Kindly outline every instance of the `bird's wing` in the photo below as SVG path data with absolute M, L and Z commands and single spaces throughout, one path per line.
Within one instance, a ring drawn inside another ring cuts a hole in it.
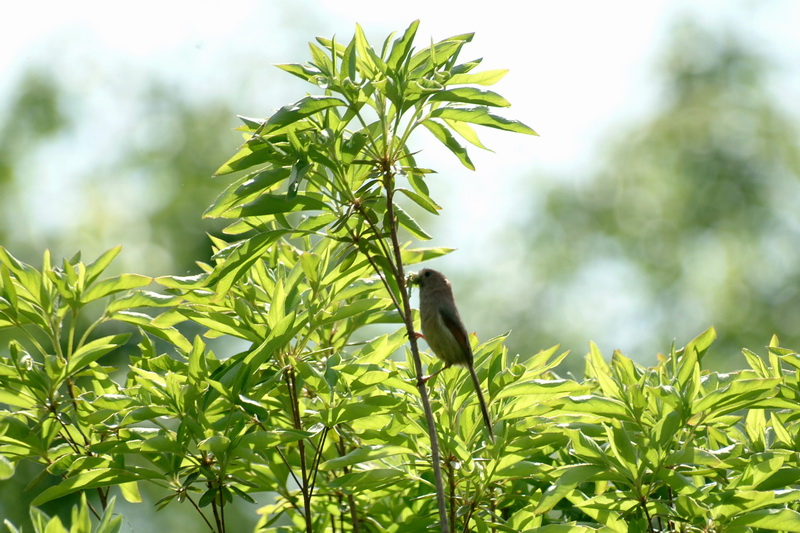
M 446 308 L 440 308 L 440 315 L 442 318 L 443 322 L 456 340 L 466 356 L 472 361 L 472 352 L 467 332 L 457 314 Z

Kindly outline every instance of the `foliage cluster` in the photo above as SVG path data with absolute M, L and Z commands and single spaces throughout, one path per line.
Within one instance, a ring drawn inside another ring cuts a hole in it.
M 312 63 L 281 67 L 325 89 L 323 95 L 305 97 L 262 120 L 243 119 L 245 143 L 217 174 L 242 172 L 207 211 L 205 216 L 232 220 L 226 231 L 234 242 L 212 239 L 216 253 L 199 276 L 150 278 L 132 273 L 103 278 L 119 247 L 86 264 L 78 255 L 55 266 L 46 252 L 41 269 L 26 265 L 0 247 L 0 327 L 14 332 L 0 356 L 0 478 L 11 478 L 21 460 L 40 464 L 42 476 L 30 482 L 37 506 L 78 492 L 83 496 L 68 527 L 34 508 L 31 515 L 35 531 L 118 531 L 121 520 L 113 515 L 114 493 L 137 503 L 141 484 L 160 486 L 163 496 L 156 507 L 193 506 L 212 531 L 226 531 L 229 507 L 264 499 L 256 531 L 577 531 L 799 531 L 798 495 L 800 432 L 795 413 L 800 391 L 797 374 L 800 356 L 772 342 L 766 362 L 746 351 L 749 369 L 723 375 L 700 369 L 715 332 L 708 330 L 681 349 L 673 349 L 656 367 L 644 368 L 617 352 L 609 365 L 595 347 L 588 353 L 584 380 L 561 378 L 553 370 L 567 356 L 553 347 L 526 359 L 508 356 L 503 336 L 481 343 L 473 337 L 477 371 L 485 385 L 498 439 L 488 442 L 468 374 L 450 369 L 427 384 L 417 381 L 425 364 L 434 371 L 440 363 L 418 351 L 404 267 L 440 256 L 449 250 L 414 247 L 399 238 L 425 239 L 428 235 L 397 199 L 434 213 L 439 210 L 426 185 L 432 171 L 418 167 L 407 140 L 420 125 L 439 139 L 469 168 L 472 164 L 457 135 L 481 147 L 471 124 L 533 134 L 527 126 L 495 115 L 489 108 L 509 105 L 499 94 L 474 87 L 500 80 L 503 71 L 471 72 L 481 61 L 456 62 L 471 34 L 451 37 L 414 52 L 416 22 L 395 40 L 390 35 L 379 52 L 370 46 L 359 27 L 347 46 L 323 38 L 311 45 Z M 136 349 L 123 370 L 107 366 L 104 359 L 130 343 L 130 333 L 100 334 L 113 322 L 136 330 Z M 218 355 L 209 344 L 220 337 L 247 347 L 234 354 Z M 37 489 L 45 476 L 59 481 L 48 489 Z M 81 316 L 99 316 L 85 327 Z

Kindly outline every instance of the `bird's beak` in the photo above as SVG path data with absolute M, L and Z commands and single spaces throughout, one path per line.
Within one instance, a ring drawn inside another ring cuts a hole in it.
M 407 279 L 407 283 L 410 285 L 419 285 L 420 283 L 420 277 L 418 273 L 413 272 L 408 274 Z

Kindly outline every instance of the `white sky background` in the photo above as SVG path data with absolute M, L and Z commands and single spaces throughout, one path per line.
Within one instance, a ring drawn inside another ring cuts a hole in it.
M 417 45 L 465 32 L 476 32 L 475 40 L 462 51 L 461 59 L 485 58 L 480 69 L 511 68 L 511 72 L 494 89 L 511 101 L 512 107 L 501 114 L 522 121 L 541 133 L 539 138 L 494 131 L 478 131 L 493 153 L 470 149 L 477 172 L 466 170 L 450 153 L 428 142 L 418 162 L 440 172 L 431 182 L 433 196 L 444 206 L 433 244 L 459 248 L 459 252 L 439 261 L 437 267 L 447 272 L 464 271 L 468 265 L 501 273 L 504 265 L 488 241 L 498 229 L 523 217 L 531 202 L 515 191 L 520 181 L 560 175 L 578 176 L 591 172 L 598 143 L 619 125 L 652 112 L 659 96 L 654 64 L 676 15 L 686 13 L 705 21 L 729 20 L 751 39 L 789 66 L 796 58 L 800 43 L 800 2 L 777 1 L 764 5 L 722 1 L 694 2 L 674 0 L 576 1 L 419 1 L 388 2 L 335 0 L 274 2 L 249 0 L 230 3 L 198 1 L 136 2 L 134 7 L 107 1 L 56 3 L 17 2 L 4 6 L 0 34 L 0 102 L 27 64 L 70 53 L 67 64 L 79 70 L 93 64 L 146 67 L 181 82 L 188 95 L 224 93 L 237 113 L 261 117 L 315 89 L 270 65 L 308 60 L 305 43 L 317 35 L 349 40 L 358 21 L 377 46 L 390 31 L 402 32 L 413 19 L 421 19 Z M 65 159 L 57 165 L 40 163 L 27 184 L 41 201 L 26 208 L 42 211 L 33 217 L 63 219 L 55 200 L 69 213 L 68 176 L 91 163 L 95 147 L 76 138 L 74 146 L 61 146 Z M 97 115 L 81 119 L 105 124 L 104 131 L 125 130 L 127 119 L 124 100 L 96 104 Z M 237 80 L 225 77 L 227 61 L 244 56 L 251 60 L 249 86 L 258 88 L 258 94 L 236 93 Z M 776 89 L 776 96 L 798 109 L 798 67 Z M 622 324 L 598 324 L 617 348 L 627 343 Z M 617 292 L 620 272 L 592 297 L 604 302 L 603 291 Z M 461 310 L 468 321 L 480 322 L 481 310 Z M 87 258 L 115 245 L 128 243 L 107 242 L 86 253 Z M 102 112 L 116 106 L 120 109 L 119 117 Z M 499 333 L 477 331 L 483 339 Z M 136 189 L 125 194 L 135 204 Z M 86 99 L 92 99 L 92 87 L 86 87 Z M 59 74 L 69 80 L 70 67 Z M 102 142 L 115 142 L 111 133 Z M 731 6 L 750 6 L 749 11 Z

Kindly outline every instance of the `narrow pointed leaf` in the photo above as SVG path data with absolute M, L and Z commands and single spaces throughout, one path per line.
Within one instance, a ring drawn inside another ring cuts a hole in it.
M 131 334 L 120 334 L 105 337 L 92 341 L 84 345 L 73 353 L 66 370 L 70 374 L 80 370 L 109 352 L 116 349 L 125 344 Z
M 493 85 L 501 79 L 508 73 L 508 69 L 499 69 L 495 70 L 491 70 L 475 73 L 462 73 L 453 75 L 448 81 L 448 85 L 467 84 L 474 84 L 486 86 Z
M 136 274 L 121 274 L 121 275 L 103 280 L 93 286 L 81 296 L 81 302 L 87 303 L 115 293 L 148 285 L 153 280 L 150 277 Z
M 477 105 L 483 105 L 495 107 L 507 107 L 511 105 L 507 100 L 497 93 L 472 87 L 461 87 L 440 91 L 433 95 L 430 99 L 432 101 L 455 102 Z
M 323 96 L 306 96 L 294 104 L 285 106 L 281 108 L 267 120 L 261 132 L 263 136 L 277 131 L 284 127 L 325 109 L 338 106 L 346 106 L 345 102 L 335 97 Z
M 466 149 L 457 141 L 448 128 L 437 122 L 432 120 L 426 120 L 421 123 L 460 160 L 463 165 L 471 170 L 476 170 L 470 159 Z
M 490 113 L 487 107 L 481 106 L 474 107 L 443 107 L 435 109 L 431 112 L 431 116 L 439 118 L 472 123 L 512 132 L 534 135 L 538 135 L 534 130 L 518 121 L 504 118 Z

